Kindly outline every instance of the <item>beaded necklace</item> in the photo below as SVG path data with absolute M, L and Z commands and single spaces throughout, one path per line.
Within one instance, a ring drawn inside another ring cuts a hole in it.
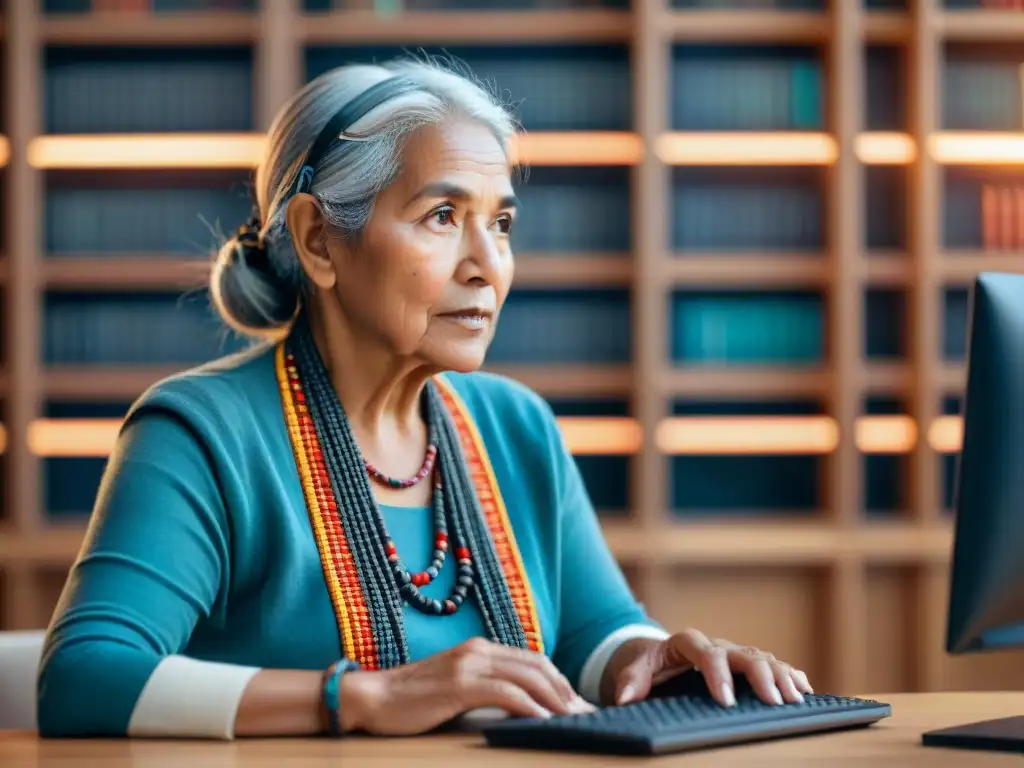
M 433 498 L 435 530 L 445 537 L 435 536 L 434 562 L 421 574 L 411 574 L 402 566 L 371 489 L 368 471 L 314 341 L 305 314 L 301 314 L 287 339 L 277 344 L 275 362 L 287 427 L 339 632 L 343 655 L 367 669 L 384 669 L 409 662 L 402 610 L 404 601 L 419 611 L 442 619 L 456 611 L 467 600 L 473 600 L 482 617 L 487 636 L 498 643 L 544 652 L 533 598 L 504 505 L 480 436 L 459 396 L 441 376 L 428 383 L 424 397 L 431 445 L 436 446 Z M 427 599 L 418 589 L 434 579 L 444 565 L 449 542 L 456 552 L 456 585 L 446 600 Z

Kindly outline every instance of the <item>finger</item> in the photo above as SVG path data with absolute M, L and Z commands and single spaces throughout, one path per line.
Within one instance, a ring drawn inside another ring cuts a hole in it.
M 784 702 L 775 681 L 774 673 L 770 665 L 768 656 L 755 648 L 745 647 L 733 647 L 728 650 L 729 663 L 732 669 L 743 672 L 757 696 L 766 703 L 778 705 Z
M 698 630 L 690 628 L 674 635 L 663 645 L 665 655 L 662 661 L 664 667 L 679 668 L 684 669 L 695 666 L 699 666 L 699 655 L 717 644 Z
M 656 669 L 660 665 L 657 658 L 652 653 L 641 653 L 638 657 L 621 670 L 617 679 L 614 694 L 614 701 L 618 706 L 645 699 L 649 694 L 653 684 L 653 680 Z
M 798 690 L 800 690 L 802 693 L 811 694 L 815 693 L 809 682 L 807 675 L 802 670 L 791 669 L 790 673 Z
M 784 701 L 791 703 L 801 703 L 805 700 L 795 684 L 792 674 L 792 669 L 789 665 L 782 662 L 775 661 L 769 663 L 774 676 L 776 687 L 780 692 Z
M 486 707 L 498 707 L 514 717 L 533 717 L 546 719 L 552 717 L 552 712 L 534 699 L 528 692 L 511 682 L 495 678 L 478 680 L 466 693 L 465 702 L 465 709 L 474 709 Z
M 508 665 L 528 667 L 544 678 L 559 699 L 569 712 L 585 712 L 594 711 L 594 706 L 582 699 L 566 677 L 561 672 L 548 657 L 542 654 L 506 646 L 497 645 L 492 652 L 494 656 L 503 659 Z
M 513 684 L 524 691 L 535 701 L 546 709 L 557 714 L 577 714 L 583 711 L 582 707 L 577 703 L 575 698 L 567 701 L 560 693 L 552 679 L 535 665 L 512 660 L 504 656 L 495 658 L 488 677 Z
M 673 636 L 665 645 L 665 666 L 678 666 L 688 663 L 699 669 L 704 677 L 713 698 L 723 707 L 731 707 L 735 705 L 735 690 L 726 648 L 712 641 L 698 631 L 690 629 Z

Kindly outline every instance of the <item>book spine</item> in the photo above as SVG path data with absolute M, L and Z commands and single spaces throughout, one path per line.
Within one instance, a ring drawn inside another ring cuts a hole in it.
M 1004 185 L 1000 185 L 998 189 L 999 212 L 998 227 L 999 231 L 998 238 L 999 248 L 1004 251 L 1012 248 L 1014 240 L 1014 220 L 1015 208 L 1011 190 Z
M 1024 250 L 1024 186 L 1016 185 L 1010 190 L 1013 197 L 1014 203 L 1014 213 L 1015 235 L 1013 245 L 1013 250 L 1016 251 Z
M 999 248 L 998 236 L 999 232 L 999 225 L 998 221 L 1000 216 L 998 200 L 998 193 L 995 187 L 990 184 L 984 184 L 981 192 L 982 244 L 984 251 L 993 251 Z

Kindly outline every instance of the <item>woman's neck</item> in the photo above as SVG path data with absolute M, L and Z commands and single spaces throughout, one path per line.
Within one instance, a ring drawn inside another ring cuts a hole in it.
M 314 313 L 309 319 L 313 337 L 339 400 L 363 450 L 369 453 L 390 452 L 396 444 L 417 444 L 425 440 L 426 427 L 421 408 L 423 388 L 435 372 L 421 362 L 397 355 L 374 341 L 353 333 L 349 324 L 329 311 Z

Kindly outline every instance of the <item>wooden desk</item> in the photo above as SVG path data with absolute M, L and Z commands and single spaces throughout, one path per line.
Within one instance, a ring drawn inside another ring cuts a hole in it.
M 307 768 L 422 768 L 433 765 L 497 768 L 528 765 L 574 768 L 632 765 L 746 768 L 796 767 L 812 765 L 916 768 L 920 766 L 929 768 L 1022 765 L 1019 755 L 925 748 L 919 743 L 922 731 L 984 719 L 1024 714 L 1024 693 L 950 693 L 942 694 L 871 696 L 893 704 L 893 717 L 867 729 L 648 759 L 599 757 L 487 750 L 476 735 L 451 735 L 395 740 L 356 738 L 336 742 L 329 740 L 241 740 L 229 743 L 125 740 L 97 741 L 40 741 L 32 734 L 0 731 L 0 766 L 7 768 L 59 768 L 66 766 L 94 766 L 102 768 L 233 768 L 237 766 Z

